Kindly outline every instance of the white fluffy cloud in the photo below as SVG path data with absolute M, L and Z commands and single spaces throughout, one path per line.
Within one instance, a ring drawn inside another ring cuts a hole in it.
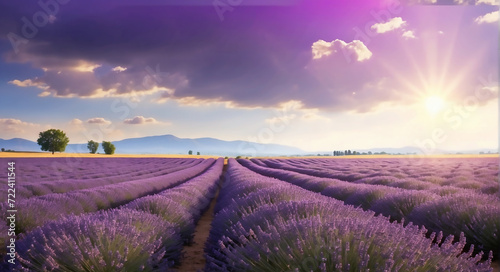
M 383 23 L 377 23 L 371 26 L 371 29 L 375 30 L 379 34 L 387 32 L 400 28 L 406 24 L 406 20 L 405 22 L 401 17 L 396 17 L 394 18 L 393 18 L 387 22 Z
M 357 61 L 361 62 L 370 59 L 372 55 L 372 53 L 366 46 L 363 42 L 357 40 L 347 43 L 344 41 L 337 39 L 331 42 L 327 42 L 323 40 L 319 40 L 313 43 L 312 47 L 313 59 L 319 59 L 333 55 L 338 54 L 340 51 L 349 62 L 351 55 L 355 55 Z
M 414 39 L 416 38 L 414 32 L 414 31 L 409 30 L 411 31 L 406 31 L 401 35 L 406 39 Z
M 120 66 L 117 66 L 113 68 L 112 71 L 118 72 L 122 72 L 127 70 L 128 69 Z
M 95 117 L 97 118 L 92 118 L 87 120 L 87 123 L 90 124 L 111 124 L 111 121 L 105 119 L 100 117 Z
M 75 70 L 79 72 L 94 72 L 94 70 L 102 66 L 101 64 L 94 64 L 85 62 L 81 62 L 78 66 L 72 68 Z
M 71 121 L 70 120 L 70 125 L 78 126 L 83 124 L 83 121 L 79 119 L 76 118 L 74 119 Z
M 125 119 L 124 122 L 126 124 L 138 125 L 143 124 L 152 124 L 159 123 L 156 119 L 151 117 L 149 118 L 143 117 L 145 116 L 136 116 L 136 117 L 129 119 Z
M 499 21 L 499 11 L 496 11 L 492 12 L 482 16 L 480 16 L 474 21 L 478 24 L 489 23 L 494 23 Z
M 18 119 L 8 118 L 0 118 L 0 132 L 2 133 L 1 137 L 6 139 L 19 137 L 28 139 L 35 140 L 39 132 L 45 129 L 49 129 L 49 126 L 43 126 L 39 124 L 32 123 L 23 121 Z

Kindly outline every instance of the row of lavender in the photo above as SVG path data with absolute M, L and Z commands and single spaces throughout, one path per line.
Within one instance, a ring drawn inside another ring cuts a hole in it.
M 448 271 L 492 271 L 489 260 L 480 264 L 481 255 L 472 256 L 472 250 L 467 253 L 462 253 L 466 240 L 462 235 L 459 242 L 454 243 L 451 235 L 443 240 L 442 232 L 426 239 L 426 229 L 409 224 L 405 227 L 399 223 L 391 223 L 384 217 L 377 217 L 371 212 L 345 205 L 340 201 L 311 192 L 285 182 L 260 175 L 240 165 L 237 161 L 230 158 L 228 172 L 216 206 L 216 214 L 206 246 L 207 260 L 206 271 Z
M 333 178 L 350 182 L 378 185 L 417 190 L 428 190 L 432 189 L 439 190 L 441 186 L 463 189 L 470 189 L 480 193 L 495 194 L 499 192 L 498 179 L 499 169 L 498 158 L 435 158 L 403 159 L 354 159 L 338 160 L 314 159 L 292 160 L 281 160 L 269 159 L 256 161 L 262 166 L 267 166 L 289 170 L 318 177 Z
M 121 207 L 109 210 L 77 216 L 73 215 L 48 223 L 24 235 L 18 244 L 18 258 L 21 262 L 15 269 L 23 271 L 163 271 L 179 263 L 183 245 L 191 243 L 195 224 L 204 210 L 208 208 L 210 201 L 215 195 L 222 171 L 223 159 L 219 159 L 203 173 L 178 186 L 166 190 L 154 195 L 139 198 Z
M 22 170 L 18 176 L 27 183 L 36 183 L 60 180 L 69 180 L 92 179 L 101 178 L 111 176 L 137 173 L 137 177 L 141 171 L 148 171 L 168 167 L 173 164 L 184 164 L 190 162 L 195 159 L 173 158 L 114 158 L 112 159 L 99 157 L 95 158 L 87 157 L 57 157 L 53 158 L 19 158 L 13 159 L 22 165 Z M 106 169 L 106 171 L 101 170 Z
M 178 185 L 198 175 L 204 171 L 214 163 L 214 159 L 207 159 L 192 167 L 164 175 L 144 179 L 125 182 L 69 192 L 60 194 L 48 194 L 43 196 L 26 199 L 18 199 L 16 202 L 16 208 L 18 211 L 16 221 L 16 234 L 27 232 L 52 220 L 56 220 L 66 215 L 72 214 L 77 215 L 88 212 L 94 212 L 100 210 L 112 208 L 125 204 L 137 198 L 156 193 L 161 191 Z M 7 238 L 8 228 L 6 222 L 0 219 L 0 244 L 4 245 Z M 6 214 L 7 207 L 4 202 L 0 208 L 1 214 Z M 1 247 L 0 254 L 6 247 Z
M 40 167 L 36 173 L 32 173 L 28 176 L 24 175 L 24 167 L 33 161 L 30 159 L 17 159 L 17 165 L 21 166 L 17 180 L 21 181 L 16 188 L 16 194 L 18 198 L 26 198 L 54 193 L 63 193 L 71 191 L 91 188 L 106 185 L 164 175 L 177 171 L 191 167 L 202 162 L 202 159 L 185 159 L 167 160 L 163 162 L 155 158 L 154 163 L 144 164 L 139 167 L 135 165 L 137 159 L 128 160 L 126 159 L 120 159 L 103 161 L 95 162 L 96 159 L 85 158 L 81 160 L 82 165 L 79 165 L 78 169 L 85 169 L 90 167 L 94 174 L 89 173 L 79 179 L 69 176 L 57 180 L 37 182 L 40 176 L 47 173 L 49 166 L 55 162 L 51 159 L 44 159 L 45 163 L 39 162 L 36 164 Z M 6 191 L 8 187 L 0 188 L 0 193 Z M 150 159 L 145 160 L 150 162 Z M 99 167 L 95 164 L 98 163 Z
M 276 168 L 265 167 L 256 163 L 246 160 L 240 160 L 241 164 L 258 173 L 286 181 L 311 191 L 343 201 L 347 204 L 361 207 L 366 210 L 371 210 L 397 221 L 410 222 L 417 225 L 425 226 L 429 231 L 436 232 L 442 231 L 447 235 L 453 235 L 457 237 L 464 232 L 469 243 L 476 244 L 476 250 L 493 251 L 496 257 L 500 257 L 500 199 L 496 196 L 478 193 L 474 191 L 464 189 L 426 190 L 410 190 L 379 185 L 346 182 L 336 179 L 320 178 L 282 169 L 279 165 L 275 165 Z

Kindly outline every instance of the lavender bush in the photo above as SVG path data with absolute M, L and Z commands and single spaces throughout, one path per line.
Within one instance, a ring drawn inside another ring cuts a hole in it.
M 78 216 L 72 215 L 56 221 L 52 221 L 24 235 L 20 243 L 19 257 L 22 265 L 16 269 L 26 271 L 164 271 L 177 264 L 181 255 L 182 245 L 190 242 L 194 229 L 195 216 L 189 212 L 204 208 L 210 203 L 205 200 L 214 196 L 222 170 L 223 160 L 219 159 L 203 173 L 195 177 L 173 189 L 168 189 L 156 195 L 143 197 L 117 209 L 82 215 Z M 191 206 L 187 209 L 182 208 L 178 203 L 168 197 L 168 192 L 175 190 L 178 196 L 183 192 L 185 199 L 191 200 Z
M 127 203 L 137 198 L 150 194 L 157 193 L 161 191 L 181 184 L 203 172 L 214 163 L 214 159 L 207 159 L 198 165 L 162 176 L 149 178 L 142 180 L 137 180 L 88 189 L 70 192 L 62 194 L 50 194 L 35 198 L 20 200 L 17 204 L 17 208 L 20 212 L 20 216 L 15 224 L 19 232 L 26 232 L 51 220 L 54 220 L 68 214 L 78 215 L 84 212 L 91 212 L 103 209 L 113 208 Z M 89 201 L 95 203 L 95 205 L 89 204 Z
M 445 241 L 441 243 L 442 236 L 426 238 L 427 229 L 417 227 L 411 224 L 405 227 L 399 223 L 391 223 L 384 217 L 374 217 L 373 212 L 368 212 L 345 205 L 339 201 L 289 185 L 279 185 L 280 181 L 259 175 L 244 168 L 234 160 L 229 160 L 229 178 L 223 188 L 226 207 L 218 211 L 214 220 L 206 249 L 208 261 L 206 271 L 373 271 L 491 271 L 490 260 L 480 264 L 481 254 L 472 257 L 472 252 L 462 253 L 466 239 L 462 235 L 457 243 L 453 243 L 453 236 L 449 236 Z M 231 201 L 229 199 L 233 190 L 242 192 L 246 184 L 252 188 L 252 193 L 235 195 Z M 259 189 L 258 183 L 269 183 L 272 187 L 260 187 L 266 189 Z
M 175 233 L 175 226 L 154 215 L 128 209 L 119 209 L 82 216 L 71 216 L 59 221 L 49 223 L 34 230 L 18 242 L 18 259 L 23 266 L 17 268 L 22 271 L 149 271 L 161 269 L 171 266 L 179 259 L 182 242 L 180 236 Z
M 37 162 L 32 159 L 21 159 L 20 164 L 24 166 L 27 163 L 35 163 L 39 168 L 32 171 L 28 174 L 21 172 L 19 178 L 25 181 L 17 186 L 19 196 L 23 198 L 27 198 L 45 195 L 55 193 L 62 193 L 124 182 L 161 176 L 195 166 L 203 161 L 202 159 L 163 159 L 148 159 L 126 158 L 118 158 L 111 160 L 106 160 L 98 159 L 99 165 L 96 165 L 95 159 L 87 158 L 80 158 L 76 173 L 71 175 L 65 171 L 61 172 L 41 180 L 40 176 L 48 171 L 53 163 L 64 165 L 59 158 L 53 159 L 37 159 Z M 89 171 L 98 172 L 98 174 L 86 173 Z M 55 180 L 49 180 L 49 178 L 58 178 Z
M 499 234 L 498 229 L 500 214 L 500 199 L 496 196 L 483 194 L 476 190 L 468 189 L 447 185 L 442 186 L 432 183 L 428 186 L 421 186 L 423 181 L 416 182 L 412 179 L 390 179 L 382 177 L 381 181 L 386 179 L 385 185 L 371 185 L 363 182 L 378 180 L 373 177 L 358 180 L 354 183 L 332 179 L 331 184 L 324 189 L 321 194 L 335 198 L 349 204 L 372 210 L 398 221 L 406 220 L 425 227 L 435 232 L 443 231 L 447 235 L 453 235 L 457 237 L 464 232 L 470 245 L 475 244 L 477 249 L 487 251 L 492 250 L 496 256 L 500 256 Z M 280 169 L 268 168 L 257 165 L 247 160 L 240 160 L 241 164 L 254 171 L 292 183 L 303 187 L 314 188 L 314 183 L 324 185 L 328 179 L 315 177 Z M 463 174 L 451 169 L 452 173 L 442 171 L 441 175 L 449 179 Z M 412 176 L 418 176 L 417 171 L 413 170 Z M 277 166 L 279 162 L 274 162 L 273 166 Z M 394 187 L 388 186 L 396 184 L 400 184 Z M 449 166 L 449 162 L 442 162 Z M 282 164 L 291 164 L 288 161 Z M 425 173 L 425 177 L 431 173 Z
M 475 244 L 479 250 L 487 251 L 492 250 L 496 257 L 500 257 L 500 202 L 497 197 L 486 195 L 481 195 L 473 193 L 469 193 L 443 197 L 430 201 L 418 206 L 408 215 L 408 219 L 416 224 L 423 225 L 433 231 L 442 231 L 447 234 L 459 235 L 462 231 L 471 243 Z

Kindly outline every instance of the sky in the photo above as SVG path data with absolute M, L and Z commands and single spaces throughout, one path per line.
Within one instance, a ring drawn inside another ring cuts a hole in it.
M 498 149 L 498 51 L 499 15 L 498 0 L 342 0 L 330 1 L 272 0 L 110 1 L 45 0 L 25 2 L 0 0 L 0 139 L 21 138 L 36 141 L 39 132 L 51 128 L 62 129 L 74 143 L 170 134 L 183 138 L 211 137 L 226 140 L 239 140 L 290 145 L 309 151 L 415 146 L 427 153 L 440 149 L 447 150 Z

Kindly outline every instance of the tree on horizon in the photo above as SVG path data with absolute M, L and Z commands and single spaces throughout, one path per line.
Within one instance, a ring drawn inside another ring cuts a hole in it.
M 111 142 L 107 141 L 103 141 L 102 144 L 102 146 L 104 150 L 105 154 L 111 155 L 115 153 L 116 148 Z
M 92 140 L 88 141 L 87 147 L 89 150 L 91 154 L 95 154 L 96 153 L 99 146 L 99 143 Z
M 50 129 L 39 133 L 39 137 L 37 141 L 38 145 L 40 145 L 42 151 L 50 151 L 53 155 L 55 151 L 59 152 L 64 152 L 66 147 L 69 142 L 69 139 L 63 131 L 58 129 Z

